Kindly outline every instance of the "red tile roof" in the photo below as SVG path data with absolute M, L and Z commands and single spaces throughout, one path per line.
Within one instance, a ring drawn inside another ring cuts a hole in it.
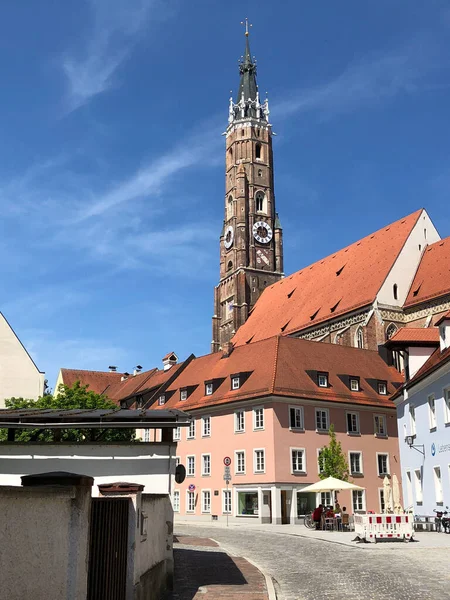
M 114 372 L 107 372 L 62 368 L 61 371 L 63 383 L 71 388 L 78 380 L 83 385 L 89 385 L 89 390 L 99 394 L 102 394 L 108 386 L 120 380 L 122 376 L 122 373 Z
M 443 314 L 439 319 L 440 320 L 436 321 L 436 325 L 440 325 L 443 321 L 450 319 L 450 311 L 447 311 L 449 312 Z
M 405 389 L 409 389 L 435 371 L 444 364 L 450 361 L 450 347 L 441 352 L 440 348 L 437 348 L 424 364 L 406 384 L 393 395 L 393 398 L 399 397 Z
M 232 402 L 271 395 L 298 398 L 309 398 L 324 401 L 370 405 L 388 408 L 394 408 L 389 397 L 402 384 L 402 376 L 394 368 L 387 365 L 376 352 L 349 347 L 308 341 L 297 338 L 277 336 L 237 348 L 225 359 L 220 352 L 195 358 L 166 390 L 168 399 L 163 408 L 180 408 L 188 411 L 196 408 L 225 405 Z M 329 388 L 321 388 L 316 384 L 317 372 L 329 372 Z M 360 377 L 361 392 L 352 392 L 349 388 L 349 376 Z M 231 390 L 231 375 L 240 373 L 242 380 L 240 389 Z M 387 381 L 388 395 L 378 395 L 377 381 Z M 212 395 L 205 396 L 205 381 L 215 381 L 216 387 Z M 181 401 L 179 390 L 187 387 L 190 392 L 186 401 Z
M 376 296 L 422 211 L 420 210 L 319 261 L 283 279 L 265 290 L 253 309 L 248 319 L 235 334 L 233 341 L 236 345 L 243 345 L 251 339 L 253 342 L 283 333 L 284 335 L 305 329 L 336 316 L 370 304 L 375 300 Z
M 405 327 L 398 330 L 386 344 L 389 347 L 400 345 L 439 345 L 439 330 L 437 327 L 421 328 L 407 328 Z
M 405 307 L 413 306 L 428 300 L 442 296 L 450 293 L 450 236 L 428 246 L 424 252 L 406 300 Z

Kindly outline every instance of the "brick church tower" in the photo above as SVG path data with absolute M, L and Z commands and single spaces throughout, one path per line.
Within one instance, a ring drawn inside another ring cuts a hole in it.
M 220 350 L 229 341 L 240 326 L 244 323 L 263 290 L 283 277 L 283 257 L 282 232 L 275 205 L 272 141 L 272 130 L 270 125 L 268 100 L 261 102 L 256 81 L 256 64 L 250 53 L 248 23 L 246 22 L 246 41 L 245 52 L 240 65 L 240 84 L 236 103 L 230 98 L 228 126 L 226 131 L 225 217 L 220 242 L 220 279 L 214 293 L 215 307 L 213 321 L 213 337 L 211 347 L 212 352 Z

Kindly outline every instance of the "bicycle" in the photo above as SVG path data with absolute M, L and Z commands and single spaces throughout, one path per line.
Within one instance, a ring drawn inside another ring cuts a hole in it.
M 305 515 L 304 518 L 304 525 L 309 529 L 313 529 L 317 526 L 316 525 L 313 519 L 313 511 L 311 511 L 311 512 Z
M 435 509 L 432 511 L 436 513 L 435 522 L 435 526 L 436 532 L 441 532 L 443 529 L 444 533 L 445 533 L 447 529 L 447 525 L 448 519 L 445 519 L 444 515 L 448 515 L 447 511 L 443 511 Z

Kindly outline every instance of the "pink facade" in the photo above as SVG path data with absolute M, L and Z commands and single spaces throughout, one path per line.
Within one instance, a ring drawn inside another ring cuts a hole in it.
M 338 497 L 341 506 L 346 506 L 349 513 L 367 510 L 378 512 L 382 509 L 382 493 L 384 472 L 400 477 L 398 445 L 395 410 L 350 404 L 346 405 L 305 399 L 265 398 L 197 410 L 191 412 L 195 420 L 195 437 L 189 437 L 189 429 L 182 429 L 176 455 L 187 470 L 186 480 L 175 487 L 174 508 L 181 517 L 202 520 L 225 519 L 228 509 L 230 519 L 238 520 L 248 518 L 262 522 L 293 523 L 303 514 L 320 502 L 330 502 L 330 498 L 301 493 L 302 488 L 319 480 L 318 455 L 321 448 L 329 443 L 328 426 L 333 423 L 338 438 L 353 470 L 359 470 L 350 476 L 350 480 L 365 488 L 365 492 L 355 497 L 349 492 L 341 492 Z M 227 498 L 223 459 L 227 456 L 231 458 L 231 480 Z M 243 426 L 240 412 L 244 413 L 244 431 L 238 431 Z M 189 487 L 193 484 L 196 490 L 189 493 Z M 317 430 L 317 424 L 323 425 L 323 431 Z M 374 433 L 377 427 L 382 434 Z

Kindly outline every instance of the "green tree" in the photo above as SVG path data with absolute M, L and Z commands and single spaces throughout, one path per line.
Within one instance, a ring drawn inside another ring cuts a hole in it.
M 98 409 L 117 409 L 117 405 L 105 396 L 88 390 L 88 385 L 82 386 L 78 380 L 72 387 L 61 384 L 56 395 L 46 394 L 36 400 L 32 400 L 20 398 L 12 398 L 5 401 L 6 408 L 13 409 L 56 409 L 60 410 L 79 409 L 93 410 Z M 24 429 L 17 430 L 15 439 L 20 442 L 41 441 L 53 441 L 56 431 L 60 431 L 60 441 L 71 442 L 86 442 L 98 440 L 104 442 L 133 441 L 135 437 L 135 429 L 64 429 L 60 430 Z M 0 441 L 5 441 L 7 437 L 7 430 L 3 428 L 0 432 Z
M 319 456 L 320 478 L 324 479 L 331 476 L 346 481 L 348 480 L 349 470 L 347 460 L 342 450 L 341 443 L 337 441 L 333 423 L 331 425 L 329 431 L 329 436 L 330 438 L 328 446 L 324 446 L 320 451 Z

